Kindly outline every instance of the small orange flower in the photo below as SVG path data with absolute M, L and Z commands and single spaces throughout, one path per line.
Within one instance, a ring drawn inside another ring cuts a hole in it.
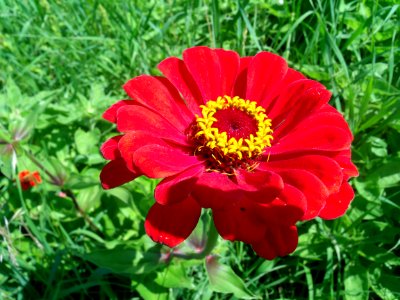
M 19 179 L 23 190 L 26 190 L 42 182 L 40 175 L 38 171 L 31 172 L 27 170 L 24 170 L 19 173 Z

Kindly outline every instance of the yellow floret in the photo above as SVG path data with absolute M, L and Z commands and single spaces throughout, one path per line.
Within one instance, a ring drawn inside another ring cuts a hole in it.
M 218 97 L 215 101 L 210 100 L 205 105 L 201 105 L 201 116 L 196 116 L 196 121 L 197 125 L 200 130 L 195 135 L 195 137 L 204 141 L 202 147 L 207 147 L 211 149 L 217 148 L 226 156 L 233 159 L 241 160 L 245 158 L 252 158 L 262 153 L 266 147 L 270 147 L 272 138 L 271 119 L 268 118 L 263 107 L 257 105 L 256 101 L 245 100 L 236 96 L 232 98 L 228 96 Z M 239 140 L 232 138 L 228 139 L 227 132 L 219 132 L 218 128 L 212 126 L 217 120 L 214 116 L 217 110 L 233 108 L 243 111 L 253 118 L 257 123 L 257 131 L 255 135 L 251 134 L 247 139 L 240 138 Z

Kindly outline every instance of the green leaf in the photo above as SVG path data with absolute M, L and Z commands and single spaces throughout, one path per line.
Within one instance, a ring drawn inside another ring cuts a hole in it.
M 118 187 L 113 189 L 107 190 L 105 191 L 106 193 L 115 197 L 122 201 L 125 204 L 130 204 L 133 200 L 131 193 L 126 189 L 122 187 Z
M 155 281 L 148 277 L 145 277 L 140 283 L 135 286 L 134 287 L 134 288 L 140 295 L 143 299 L 148 300 L 167 300 L 168 298 L 168 289 L 165 288 L 157 284 Z
M 372 201 L 376 201 L 382 194 L 384 189 L 390 187 L 396 187 L 400 182 L 400 159 L 394 158 L 388 162 L 382 163 L 378 166 L 371 172 L 370 172 L 366 178 L 357 178 L 354 182 L 357 189 L 358 193 L 366 199 Z
M 375 155 L 379 157 L 383 157 L 387 156 L 387 143 L 382 139 L 377 137 L 373 137 L 373 136 L 369 138 L 368 142 L 370 145 L 371 152 Z
M 69 178 L 65 185 L 66 188 L 73 189 L 78 189 L 76 190 L 84 189 L 95 186 L 99 186 L 99 179 L 97 178 L 95 179 L 91 177 L 87 176 L 83 176 L 75 174 Z
M 355 264 L 351 263 L 351 264 L 346 265 L 344 274 L 345 278 L 344 280 L 345 292 L 345 300 L 359 300 L 368 299 L 368 274 L 366 269 L 356 262 Z
M 373 290 L 381 299 L 390 300 L 395 300 L 399 299 L 400 291 L 400 286 L 399 284 L 400 280 L 400 276 L 395 276 L 390 274 L 385 268 L 380 265 L 375 268 L 370 274 L 369 278 L 371 282 L 371 286 Z
M 14 150 L 7 145 L 0 145 L 1 146 L 5 148 L 1 149 L 0 147 L 0 151 L 4 150 L 4 153 L 0 152 L 0 170 L 7 178 L 12 179 L 14 175 L 16 170 L 17 160 L 17 156 Z
M 155 282 L 162 286 L 169 288 L 190 288 L 190 289 L 194 288 L 193 283 L 186 274 L 186 270 L 182 261 L 175 261 L 167 267 L 160 272 L 157 273 L 157 277 Z
M 75 133 L 75 141 L 78 152 L 83 155 L 88 155 L 92 153 L 98 153 L 98 145 L 100 138 L 100 132 L 97 128 L 94 130 L 86 132 L 79 128 Z
M 117 274 L 124 275 L 128 275 L 149 273 L 164 265 L 160 260 L 161 256 L 158 247 L 154 247 L 146 250 L 147 251 L 139 250 L 141 249 L 140 245 L 131 245 L 130 247 L 123 245 L 119 245 L 112 249 L 103 249 L 97 250 L 84 254 L 82 257 L 101 267 L 108 269 Z
M 77 201 L 80 207 L 85 211 L 89 211 L 96 208 L 100 206 L 100 200 L 102 193 L 102 189 L 98 186 L 93 186 L 88 188 L 80 190 L 77 196 Z
M 378 179 L 378 186 L 383 188 L 395 186 L 400 182 L 400 159 L 393 159 L 388 163 L 383 165 L 375 172 L 374 173 Z
M 211 289 L 217 292 L 224 293 L 233 293 L 237 297 L 243 299 L 255 299 L 254 295 L 249 291 L 240 277 L 234 273 L 234 271 L 228 266 L 220 264 L 215 256 L 211 256 L 206 258 L 205 263 Z

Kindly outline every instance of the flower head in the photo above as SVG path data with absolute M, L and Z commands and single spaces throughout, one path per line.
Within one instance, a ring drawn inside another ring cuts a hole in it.
M 42 183 L 42 181 L 40 175 L 38 171 L 31 172 L 27 170 L 24 170 L 19 173 L 19 179 L 23 190 L 26 190 L 38 184 Z
M 173 247 L 185 240 L 197 224 L 202 208 L 212 209 L 214 223 L 220 235 L 227 240 L 238 240 L 250 244 L 259 255 L 268 259 L 289 254 L 297 247 L 296 221 L 317 218 L 332 219 L 344 214 L 354 196 L 348 179 L 359 174 L 352 163 L 350 150 L 352 135 L 346 122 L 340 113 L 328 104 L 331 94 L 323 85 L 290 68 L 282 57 L 268 52 L 261 52 L 251 57 L 239 57 L 236 52 L 204 47 L 195 47 L 183 51 L 183 59 L 169 57 L 157 66 L 164 76 L 143 75 L 130 80 L 123 86 L 130 99 L 116 102 L 102 115 L 105 119 L 116 124 L 120 134 L 106 141 L 101 148 L 104 157 L 110 161 L 103 169 L 100 176 L 104 188 L 113 188 L 142 175 L 152 178 L 162 178 L 154 193 L 156 202 L 149 211 L 145 224 L 146 233 L 155 241 Z

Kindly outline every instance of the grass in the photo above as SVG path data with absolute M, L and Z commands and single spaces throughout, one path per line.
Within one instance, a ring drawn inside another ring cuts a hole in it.
M 399 5 L 394 1 L 188 1 L 45 1 L 0 1 L 0 140 L 21 140 L 14 144 L 18 155 L 14 157 L 4 154 L 0 158 L 0 169 L 4 176 L 0 178 L 0 299 L 42 298 L 47 299 L 68 298 L 222 299 L 248 297 L 275 299 L 394 299 L 400 298 L 399 277 L 400 143 L 400 82 Z M 210 266 L 202 261 L 187 261 L 176 259 L 169 263 L 156 263 L 166 250 L 156 246 L 143 235 L 143 219 L 152 202 L 154 182 L 142 179 L 105 193 L 99 186 L 98 175 L 104 163 L 98 151 L 99 145 L 112 134 L 113 128 L 100 118 L 106 107 L 124 96 L 121 86 L 126 80 L 143 73 L 158 74 L 156 64 L 168 55 L 180 56 L 183 49 L 196 45 L 206 45 L 233 49 L 243 55 L 253 55 L 262 49 L 284 55 L 291 66 L 326 85 L 333 93 L 331 103 L 346 116 L 355 136 L 353 156 L 361 175 L 352 182 L 357 194 L 352 206 L 344 217 L 333 221 L 316 220 L 298 225 L 301 235 L 298 249 L 291 256 L 269 261 L 258 258 L 245 244 L 220 242 L 214 253 L 220 255 L 218 285 L 207 271 Z M 45 183 L 32 190 L 22 192 L 13 179 L 17 170 L 37 169 L 27 157 L 30 152 L 74 193 L 83 213 L 79 213 L 70 199 L 44 175 Z M 100 232 L 85 222 L 85 216 L 91 220 Z

